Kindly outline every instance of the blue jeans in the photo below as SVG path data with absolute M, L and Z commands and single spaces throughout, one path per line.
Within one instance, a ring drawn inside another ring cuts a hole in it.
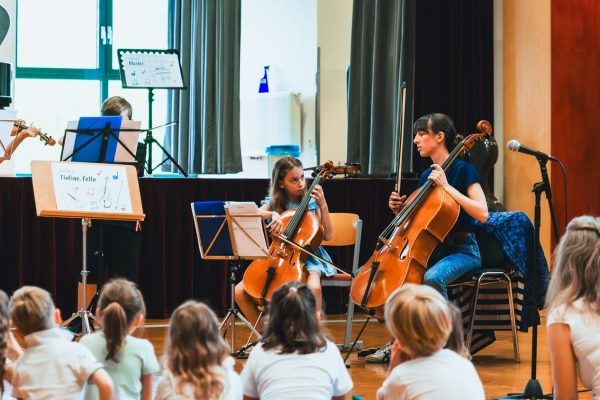
M 448 298 L 447 287 L 449 283 L 451 283 L 467 272 L 481 268 L 481 258 L 477 244 L 474 235 L 470 232 L 463 241 L 459 241 L 449 238 L 439 244 L 432 254 L 429 261 L 429 267 L 424 276 L 424 284 L 432 287 L 440 292 L 446 299 Z

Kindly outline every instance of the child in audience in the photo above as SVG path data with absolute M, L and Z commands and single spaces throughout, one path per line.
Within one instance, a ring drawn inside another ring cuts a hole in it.
M 60 319 L 60 312 L 55 308 L 49 292 L 37 287 L 25 286 L 13 293 L 9 307 L 13 323 L 24 337 L 27 347 L 13 365 L 12 378 L 12 396 L 21 399 L 81 399 L 86 382 L 94 383 L 98 388 L 100 399 L 113 399 L 111 378 L 87 348 L 80 344 L 70 341 L 56 325 L 55 320 Z
M 163 374 L 159 381 L 156 400 L 179 399 L 201 399 L 242 400 L 242 389 L 239 375 L 234 370 L 234 359 L 229 356 L 230 350 L 220 334 L 216 315 L 205 305 L 195 301 L 187 301 L 176 309 L 170 319 L 164 359 L 165 363 Z
M 131 399 L 150 400 L 152 395 L 152 374 L 159 371 L 159 365 L 155 355 L 153 345 L 147 340 L 130 336 L 143 323 L 145 311 L 144 301 L 142 295 L 132 282 L 122 279 L 115 279 L 104 285 L 99 300 L 96 314 L 102 324 L 102 330 L 85 336 L 79 341 L 101 362 L 113 381 L 115 397 L 120 400 Z M 99 390 L 93 385 L 87 385 L 85 399 L 97 399 Z
M 448 303 L 441 294 L 431 287 L 424 285 L 405 284 L 390 295 L 385 305 L 384 312 L 387 328 L 394 338 L 387 378 L 377 393 L 377 400 L 397 399 L 418 400 L 430 399 L 461 400 L 485 399 L 483 386 L 472 363 L 452 350 L 444 349 L 453 328 L 452 312 Z
M 262 337 L 251 353 L 241 375 L 245 400 L 258 399 L 264 400 L 277 399 L 307 399 L 316 400 L 347 399 L 353 385 L 336 345 L 324 337 L 319 330 L 318 312 L 314 295 L 307 285 L 296 282 L 290 282 L 279 287 L 273 294 L 266 328 Z
M 577 399 L 577 374 L 585 387 L 591 389 L 593 399 L 600 399 L 600 217 L 580 216 L 571 221 L 555 252 L 553 268 L 545 305 L 549 308 L 547 323 L 547 335 L 551 358 L 552 373 L 554 385 L 554 396 L 558 399 Z
M 9 335 L 11 335 L 10 328 L 9 330 L 10 316 L 8 310 L 8 296 L 0 289 L 0 399 L 2 398 L 5 390 L 4 381 L 7 371 L 11 369 L 5 364 L 8 357 L 9 345 Z M 7 380 L 10 380 L 10 376 L 7 375 Z M 10 375 L 10 372 L 7 373 Z

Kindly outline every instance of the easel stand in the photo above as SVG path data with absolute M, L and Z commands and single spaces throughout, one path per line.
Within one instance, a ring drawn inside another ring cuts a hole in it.
M 76 218 L 81 219 L 82 231 L 81 308 L 61 325 L 65 326 L 78 327 L 77 322 L 81 322 L 81 329 L 78 334 L 82 336 L 93 331 L 95 327 L 89 322 L 100 323 L 87 308 L 87 296 L 86 289 L 88 272 L 87 253 L 88 229 L 93 219 L 104 220 L 143 221 L 145 217 L 142 207 L 136 170 L 132 165 L 41 161 L 35 160 L 31 162 L 32 179 L 37 215 L 41 217 Z M 107 188 L 109 178 L 113 187 L 120 188 L 109 194 Z M 110 202 L 110 206 L 101 210 L 100 205 L 103 199 Z M 86 182 L 87 188 L 81 191 L 81 182 Z
M 554 235 L 557 242 L 559 241 L 559 237 L 552 200 L 552 195 L 546 165 L 548 159 L 538 157 L 542 178 L 542 182 L 538 182 L 533 185 L 533 191 L 535 195 L 534 222 L 534 238 L 531 268 L 530 274 L 532 281 L 531 315 L 533 316 L 532 341 L 531 376 L 524 389 L 523 393 L 509 393 L 506 398 L 517 399 L 553 399 L 553 394 L 544 394 L 541 385 L 536 376 L 537 366 L 537 355 L 538 295 L 538 285 L 537 281 L 538 267 L 538 256 L 540 249 L 541 203 L 541 194 L 545 193 L 549 204 L 552 226 Z
M 87 308 L 87 295 L 86 290 L 88 270 L 87 269 L 87 231 L 89 226 L 91 226 L 91 218 L 84 218 L 81 220 L 82 228 L 82 263 L 81 280 L 82 284 L 81 297 L 81 308 L 68 319 L 61 324 L 62 327 L 70 327 L 75 326 L 79 322 L 81 325 L 81 330 L 80 335 L 82 336 L 92 332 L 95 330 L 95 326 L 90 324 L 90 319 L 94 322 L 96 326 L 100 325 L 99 322 L 93 314 Z

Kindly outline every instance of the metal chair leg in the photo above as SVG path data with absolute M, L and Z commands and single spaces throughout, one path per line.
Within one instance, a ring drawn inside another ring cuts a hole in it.
M 466 346 L 470 353 L 472 339 L 475 320 L 477 303 L 481 281 L 481 277 L 477 279 L 477 283 L 474 288 L 474 291 L 472 299 L 470 314 L 469 324 L 469 328 L 467 333 Z
M 349 295 L 348 301 L 347 314 L 345 330 L 344 338 L 343 343 L 343 348 L 345 349 L 349 348 L 352 342 L 351 338 L 353 321 L 354 309 L 354 304 L 352 300 Z
M 516 363 L 520 363 L 520 356 L 518 342 L 516 325 L 516 321 L 513 302 L 512 280 L 507 274 L 503 274 L 507 280 L 507 289 L 509 305 L 509 309 L 511 322 L 511 329 L 513 338 L 514 358 Z

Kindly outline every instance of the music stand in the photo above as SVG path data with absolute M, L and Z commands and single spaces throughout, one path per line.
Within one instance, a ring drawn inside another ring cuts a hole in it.
M 154 100 L 153 89 L 185 89 L 182 70 L 179 60 L 179 52 L 175 49 L 117 49 L 117 55 L 121 80 L 123 88 L 148 89 L 148 127 L 145 140 L 147 159 L 146 170 L 149 175 L 169 159 L 185 177 L 189 176 L 165 148 L 152 136 L 152 104 Z M 156 144 L 166 157 L 157 167 L 152 167 L 152 144 Z
M 132 165 L 40 161 L 36 160 L 31 162 L 32 179 L 37 215 L 43 217 L 81 218 L 82 226 L 82 289 L 81 293 L 82 307 L 61 325 L 68 326 L 81 318 L 81 336 L 90 333 L 93 327 L 88 320 L 96 320 L 92 313 L 86 308 L 87 262 L 87 230 L 93 219 L 103 219 L 133 221 L 142 221 L 146 217 L 143 213 L 136 170 Z
M 251 260 L 268 257 L 266 237 L 267 233 L 255 203 L 249 202 L 240 203 L 216 201 L 190 203 L 201 257 L 206 260 L 227 260 L 230 288 L 230 305 L 224 318 L 220 325 L 220 329 L 225 328 L 223 335 L 226 336 L 228 328 L 231 327 L 231 347 L 233 356 L 239 353 L 233 351 L 235 344 L 235 319 L 239 318 L 250 330 L 260 338 L 260 334 L 255 328 L 240 312 L 236 307 L 235 300 L 236 272 L 241 268 L 242 260 Z

